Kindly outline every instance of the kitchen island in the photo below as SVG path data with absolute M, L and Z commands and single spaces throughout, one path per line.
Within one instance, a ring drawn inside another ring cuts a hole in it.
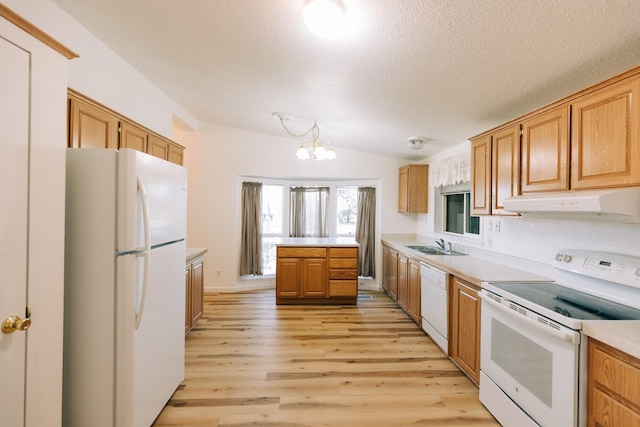
M 276 275 L 276 304 L 329 304 L 352 305 L 357 304 L 358 287 L 358 257 L 359 245 L 354 239 L 346 238 L 288 238 L 278 240 L 276 244 L 277 252 Z

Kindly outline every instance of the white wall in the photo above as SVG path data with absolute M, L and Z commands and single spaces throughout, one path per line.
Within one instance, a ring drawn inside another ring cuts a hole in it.
M 381 207 L 379 232 L 406 233 L 415 233 L 417 215 L 397 214 L 398 168 L 408 162 L 404 160 L 335 148 L 338 158 L 334 160 L 321 162 L 296 160 L 295 152 L 300 142 L 290 137 L 278 137 L 221 126 L 209 125 L 197 132 L 174 129 L 174 139 L 187 147 L 185 154 L 185 165 L 189 168 L 188 207 L 188 245 L 194 247 L 207 247 L 209 251 L 206 257 L 205 287 L 210 290 L 227 291 L 255 287 L 250 281 L 240 281 L 238 264 L 240 251 L 240 190 L 239 177 L 258 177 L 342 179 L 379 179 L 377 198 Z M 378 278 L 381 274 L 381 253 L 378 249 Z M 221 270 L 221 277 L 216 276 L 217 270 Z M 274 120 L 274 128 L 280 125 Z M 267 285 L 273 286 L 273 279 Z
M 70 61 L 68 81 L 69 87 L 93 99 L 166 137 L 171 138 L 174 119 L 194 129 L 198 126 L 197 120 L 162 92 L 146 78 L 117 55 L 54 3 L 48 0 L 2 0 L 5 5 L 78 54 L 79 58 Z

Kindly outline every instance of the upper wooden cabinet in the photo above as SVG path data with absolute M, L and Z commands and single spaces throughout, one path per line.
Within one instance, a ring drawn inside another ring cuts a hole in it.
M 632 186 L 640 186 L 640 67 L 634 69 L 544 107 L 471 139 L 471 190 L 473 215 L 509 214 L 502 209 L 501 203 L 506 197 L 535 192 L 577 190 Z
M 576 189 L 601 188 L 640 185 L 640 76 L 634 77 L 577 98 L 572 104 L 571 163 L 571 188 Z
M 130 148 L 147 153 L 148 133 L 141 128 L 137 126 L 124 121 L 120 122 L 120 139 L 119 148 Z
M 68 94 L 69 104 L 69 136 L 68 146 L 74 148 L 129 148 L 144 152 L 171 162 L 182 165 L 184 147 L 150 131 L 139 125 L 121 116 L 107 108 L 70 90 Z
M 69 99 L 69 142 L 68 146 L 74 148 L 109 148 L 114 149 L 118 148 L 118 119 L 109 113 L 91 104 L 79 99 L 73 97 Z
M 491 154 L 491 187 L 492 191 L 491 198 L 491 214 L 513 214 L 504 210 L 503 202 L 506 198 L 520 194 L 520 125 L 515 125 L 504 129 L 492 135 Z
M 399 193 L 398 212 L 403 213 L 428 213 L 428 165 L 424 164 L 412 164 L 401 167 L 399 171 Z
M 471 215 L 501 214 L 512 215 L 504 210 L 502 203 L 504 199 L 520 193 L 520 125 L 515 125 L 500 130 L 495 133 L 471 140 L 472 161 L 471 165 L 472 183 L 471 194 L 472 198 Z
M 486 135 L 475 139 L 471 139 L 471 215 L 489 215 L 491 211 L 491 135 Z
M 522 124 L 522 192 L 569 190 L 569 105 L 562 105 L 548 111 L 525 120 Z

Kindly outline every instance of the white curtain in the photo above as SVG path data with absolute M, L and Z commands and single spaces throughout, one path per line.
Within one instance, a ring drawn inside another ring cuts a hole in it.
M 440 161 L 434 166 L 430 164 L 430 181 L 434 187 L 448 186 L 471 181 L 471 165 L 470 154 L 465 154 L 463 155 L 447 158 Z

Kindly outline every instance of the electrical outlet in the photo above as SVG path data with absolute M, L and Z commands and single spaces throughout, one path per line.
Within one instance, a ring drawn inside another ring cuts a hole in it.
M 501 222 L 500 220 L 495 220 L 494 223 L 494 231 L 496 232 L 500 232 Z

